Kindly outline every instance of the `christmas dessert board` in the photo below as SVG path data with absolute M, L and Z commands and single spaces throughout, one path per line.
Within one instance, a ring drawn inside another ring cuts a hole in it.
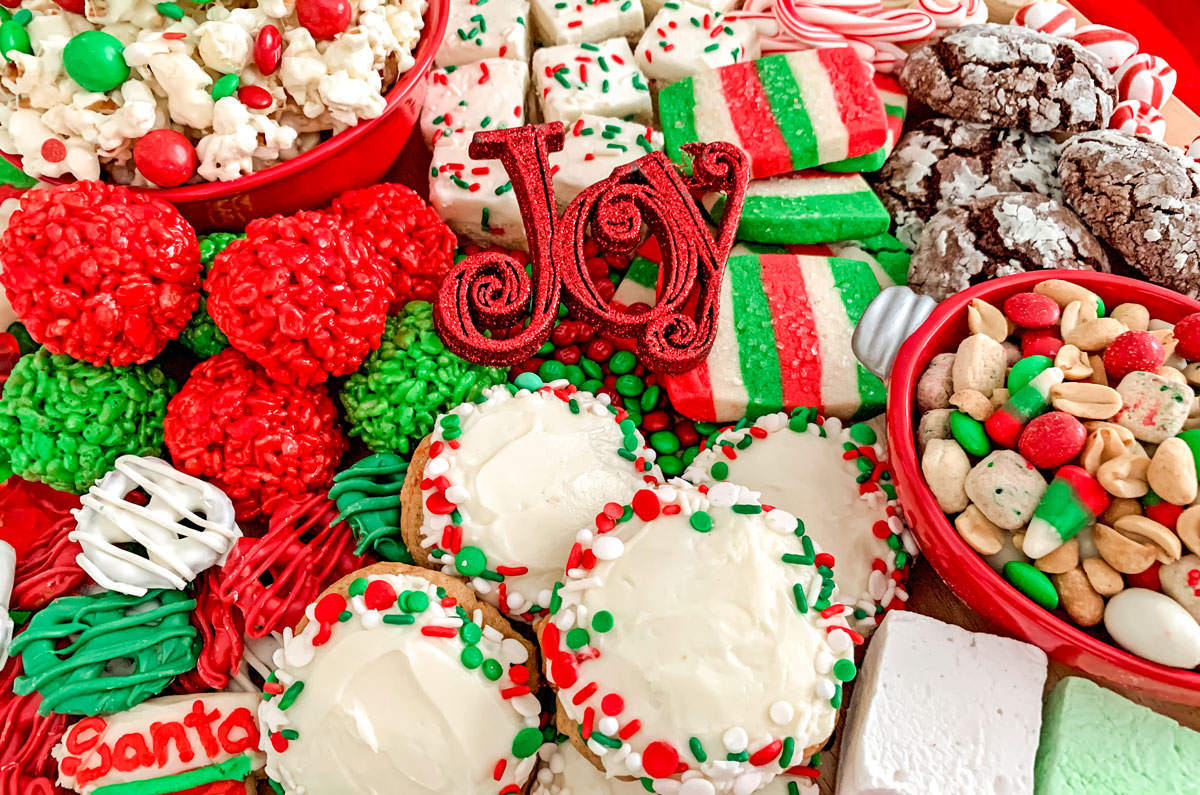
M 4 176 L 0 272 L 0 791 L 116 795 L 282 793 L 775 795 L 1000 792 L 1054 795 L 1194 792 L 1187 754 L 1200 748 L 1200 271 L 1200 127 L 1172 95 L 1179 75 L 1153 48 L 1056 3 L 906 2 L 441 0 L 427 5 L 311 0 L 250 6 L 25 1 L 0 10 L 0 149 L 21 158 Z M 252 216 L 251 183 L 284 192 L 338 146 L 370 160 L 357 135 L 383 123 L 412 136 L 401 180 L 295 197 L 288 211 L 201 232 L 160 191 L 222 183 Z

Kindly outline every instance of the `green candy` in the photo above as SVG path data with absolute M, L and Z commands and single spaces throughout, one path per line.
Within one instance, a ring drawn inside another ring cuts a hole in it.
M 1023 561 L 1008 561 L 1003 568 L 1003 576 L 1019 591 L 1037 604 L 1049 610 L 1056 609 L 1059 605 L 1059 597 L 1051 581 L 1047 575 L 1032 565 Z
M 88 30 L 75 35 L 66 45 L 63 51 L 63 65 L 68 75 L 85 90 L 103 93 L 117 88 L 129 78 L 130 70 L 123 57 L 124 45 L 113 35 L 97 30 Z
M 1200 429 L 1184 430 L 1177 435 L 1188 447 L 1197 465 L 1197 471 L 1200 472 Z
M 176 386 L 157 366 L 146 365 L 125 367 L 95 366 L 41 349 L 20 358 L 3 387 L 0 416 L 0 461 L 7 454 L 10 469 L 25 479 L 41 481 L 59 490 L 85 493 L 94 481 L 108 472 L 120 455 L 158 456 L 162 451 L 163 427 L 167 403 Z
M 408 465 L 401 457 L 391 453 L 378 453 L 367 457 L 336 475 L 328 497 L 335 502 L 340 512 L 333 524 L 344 521 L 348 524 L 358 543 L 354 554 L 362 555 L 369 551 L 382 560 L 411 563 L 413 559 L 403 542 L 400 529 L 401 511 L 401 493 Z
M 180 591 L 152 590 L 140 598 L 108 591 L 94 595 L 63 597 L 55 600 L 35 614 L 24 631 L 13 642 L 11 652 L 21 656 L 24 675 L 15 680 L 14 691 L 22 696 L 37 690 L 43 697 L 38 712 L 89 715 L 125 711 L 166 689 L 177 675 L 193 670 L 201 646 L 189 616 L 197 603 Z M 110 667 L 111 663 L 121 660 L 128 664 Z
M 6 8 L 0 5 L 0 24 L 8 21 L 12 19 L 12 13 Z
M 156 9 L 158 13 L 168 18 L 175 20 L 183 19 L 184 13 L 182 8 L 177 4 L 173 2 L 164 2 L 156 4 Z
M 3 158 L 0 158 L 0 184 L 8 185 L 20 189 L 26 189 L 35 186 L 37 181 L 27 175 Z
M 1053 360 L 1045 356 L 1033 355 L 1021 359 L 1015 363 L 1008 374 L 1006 386 L 1010 394 L 1013 395 L 1026 385 L 1036 376 L 1054 365 Z
M 201 358 L 209 358 L 226 349 L 229 345 L 227 337 L 216 325 L 206 310 L 206 296 L 202 294 L 198 307 L 179 337 L 180 342 Z M 244 237 L 244 233 L 240 234 L 217 232 L 199 237 L 201 262 L 207 273 L 217 255 L 226 249 L 233 241 Z
M 32 54 L 31 40 L 24 26 L 11 19 L 0 24 L 0 51 L 6 61 L 12 61 L 8 56 L 9 51 L 15 50 L 25 54 Z
M 477 576 L 486 570 L 487 562 L 485 553 L 477 547 L 471 546 L 463 546 L 455 556 L 455 565 L 458 572 L 464 576 L 471 577 Z
M 656 462 L 665 476 L 669 478 L 678 476 L 682 474 L 686 466 L 682 459 L 669 455 L 664 455 L 656 460 Z
M 213 85 L 211 91 L 211 95 L 214 101 L 215 101 L 231 96 L 237 91 L 239 84 L 239 78 L 237 74 L 226 74 L 216 80 Z
M 677 435 L 670 431 L 663 430 L 652 433 L 649 440 L 651 446 L 659 453 L 668 456 L 673 454 L 679 450 L 681 445 L 680 441 Z
M 505 381 L 506 370 L 475 365 L 461 359 L 446 349 L 437 335 L 432 318 L 432 308 L 428 302 L 416 301 L 408 303 L 399 315 L 388 318 L 381 344 L 347 380 L 340 393 L 351 435 L 359 437 L 373 451 L 409 454 L 420 440 L 431 431 L 439 414 L 461 403 L 476 400 L 485 388 Z M 542 385 L 536 373 L 525 373 L 518 377 L 517 382 L 537 382 L 535 389 Z
M 990 443 L 983 424 L 964 413 L 959 411 L 953 411 L 949 421 L 951 433 L 954 438 L 966 452 L 972 455 L 981 457 L 987 455 L 991 448 Z

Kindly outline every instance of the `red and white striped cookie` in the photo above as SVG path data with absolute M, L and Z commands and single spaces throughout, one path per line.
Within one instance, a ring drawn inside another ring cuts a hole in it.
M 1130 33 L 1107 26 L 1093 24 L 1080 27 L 1070 37 L 1086 49 L 1098 56 L 1110 71 L 1114 71 L 1137 53 L 1139 48 L 1138 40 Z
M 1166 129 L 1165 119 L 1159 110 L 1148 103 L 1140 100 L 1128 100 L 1117 105 L 1108 123 L 1109 128 L 1133 135 L 1145 135 L 1160 141 L 1165 137 Z
M 1177 73 L 1163 58 L 1145 53 L 1140 53 L 1129 59 L 1116 70 L 1114 77 L 1117 83 L 1120 101 L 1138 100 L 1146 102 L 1157 108 L 1162 108 L 1173 93 L 1177 80 Z
M 1076 31 L 1076 18 L 1072 10 L 1056 2 L 1030 2 L 1018 9 L 1012 20 L 1012 24 L 1024 27 L 1050 35 L 1068 37 Z

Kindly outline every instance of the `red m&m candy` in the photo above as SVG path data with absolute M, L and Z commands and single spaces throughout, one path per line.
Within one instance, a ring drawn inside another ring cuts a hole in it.
M 1055 329 L 1049 328 L 1045 329 L 1031 329 L 1022 333 L 1020 338 L 1022 358 L 1037 355 L 1046 356 L 1053 359 L 1063 344 Z
M 159 187 L 175 187 L 183 184 L 189 180 L 195 172 L 198 162 L 196 150 L 189 140 L 179 132 L 168 129 L 157 129 L 148 133 L 137 141 L 134 146 L 134 159 L 137 170 L 148 180 Z
M 1175 324 L 1173 333 L 1177 341 L 1175 352 L 1189 361 L 1200 360 L 1200 311 L 1186 316 Z
M 299 23 L 309 31 L 316 40 L 330 40 L 346 30 L 350 23 L 352 15 L 352 10 L 349 0 L 298 0 L 296 6 Z
M 1054 469 L 1067 463 L 1076 457 L 1082 450 L 1088 433 L 1081 422 L 1071 414 L 1061 411 L 1054 411 L 1039 416 L 1030 421 L 1021 434 L 1018 444 L 1018 449 L 1022 456 L 1037 467 L 1043 469 Z
M 1048 296 L 1032 292 L 1016 293 L 1006 299 L 1003 306 L 1004 314 L 1017 326 L 1030 329 L 1047 329 L 1055 326 L 1059 320 L 1061 311 L 1057 303 Z
M 253 55 L 257 67 L 263 75 L 270 75 L 279 67 L 282 55 L 282 35 L 276 26 L 267 24 L 260 29 L 256 38 Z
M 1154 372 L 1163 365 L 1166 357 L 1165 350 L 1159 339 L 1148 331 L 1132 330 L 1121 334 L 1108 346 L 1103 355 L 1105 371 L 1110 381 L 1116 384 L 1130 372 L 1139 371 Z

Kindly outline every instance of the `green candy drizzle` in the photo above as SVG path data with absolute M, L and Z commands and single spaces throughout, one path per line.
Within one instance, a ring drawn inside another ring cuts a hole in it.
M 355 554 L 362 555 L 369 551 L 383 560 L 410 563 L 414 562 L 402 540 L 400 527 L 401 511 L 401 493 L 408 465 L 401 457 L 391 453 L 379 453 L 363 459 L 335 476 L 329 496 L 336 504 L 340 512 L 332 524 L 346 521 L 357 540 Z

